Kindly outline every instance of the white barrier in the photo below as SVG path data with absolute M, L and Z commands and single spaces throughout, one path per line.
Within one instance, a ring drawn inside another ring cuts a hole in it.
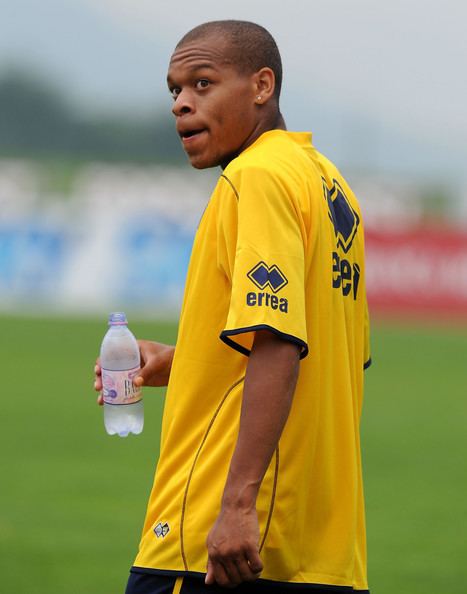
M 103 311 L 127 307 L 149 310 L 156 314 L 178 312 L 194 233 L 215 181 L 215 174 L 196 176 L 196 172 L 133 166 L 120 167 L 94 164 L 84 167 L 75 177 L 69 196 L 48 196 L 39 188 L 38 173 L 28 165 L 16 162 L 4 162 L 0 167 L 0 309 L 7 310 L 28 307 L 64 311 Z

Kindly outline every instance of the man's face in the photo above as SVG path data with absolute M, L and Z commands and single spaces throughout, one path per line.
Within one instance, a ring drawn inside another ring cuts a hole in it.
M 174 99 L 173 112 L 176 118 L 176 127 L 184 148 L 193 166 L 199 169 L 220 165 L 224 166 L 255 139 L 255 131 L 258 125 L 258 114 L 255 104 L 255 90 L 254 75 L 240 73 L 227 58 L 229 54 L 224 40 L 215 34 L 205 38 L 186 43 L 176 50 L 171 59 L 167 78 L 169 89 Z

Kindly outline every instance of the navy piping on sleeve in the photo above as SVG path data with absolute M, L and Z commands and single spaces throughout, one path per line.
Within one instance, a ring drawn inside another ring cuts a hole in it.
M 225 330 L 220 334 L 220 338 L 224 343 L 246 356 L 250 355 L 251 351 L 231 339 L 230 336 L 233 336 L 259 330 L 268 330 L 286 341 L 291 342 L 297 345 L 301 348 L 300 359 L 305 358 L 308 354 L 308 345 L 303 341 L 292 335 L 281 332 L 271 326 L 264 324 L 254 326 L 241 328 L 230 330 Z
M 365 361 L 363 368 L 365 369 L 363 370 L 365 370 L 369 368 L 372 363 L 372 361 L 371 356 L 366 363 Z

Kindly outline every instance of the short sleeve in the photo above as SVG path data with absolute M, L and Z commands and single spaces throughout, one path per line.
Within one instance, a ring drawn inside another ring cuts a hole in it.
M 224 242 L 232 252 L 227 257 L 234 264 L 229 268 L 231 293 L 229 308 L 224 329 L 220 337 L 228 345 L 246 355 L 250 354 L 255 331 L 266 329 L 300 346 L 302 359 L 308 352 L 306 327 L 305 294 L 304 238 L 301 229 L 300 214 L 291 191 L 274 172 L 259 168 L 250 168 L 242 170 L 230 178 L 226 178 L 236 196 L 237 204 L 236 234 L 235 241 Z

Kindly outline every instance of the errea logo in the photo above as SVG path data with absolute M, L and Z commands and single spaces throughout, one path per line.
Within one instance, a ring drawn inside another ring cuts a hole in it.
M 163 538 L 167 535 L 170 530 L 170 526 L 166 521 L 163 525 L 160 521 L 154 528 L 154 532 L 157 538 L 163 537 L 161 538 Z
M 285 276 L 280 270 L 277 265 L 273 265 L 269 268 L 265 262 L 260 261 L 247 275 L 258 288 L 262 290 L 268 287 L 275 293 L 281 290 L 288 282 L 287 278 Z
M 269 307 L 274 310 L 278 310 L 284 313 L 288 313 L 288 300 L 285 298 L 280 298 L 275 295 L 289 282 L 277 265 L 268 266 L 265 262 L 261 261 L 248 272 L 247 276 L 257 287 L 263 291 L 259 293 L 255 292 L 249 292 L 246 296 L 246 305 L 250 307 Z M 264 291 L 269 288 L 274 294 Z

